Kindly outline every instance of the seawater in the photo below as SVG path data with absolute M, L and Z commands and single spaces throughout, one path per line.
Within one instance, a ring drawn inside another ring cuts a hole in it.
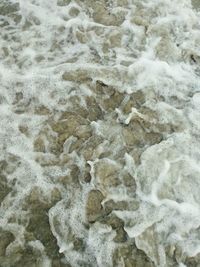
M 200 24 L 199 1 L 181 0 L 99 0 L 0 0 L 0 7 L 0 205 L 0 266 L 5 267 L 82 267 L 109 267 L 113 266 L 140 267 L 200 266 L 200 102 Z

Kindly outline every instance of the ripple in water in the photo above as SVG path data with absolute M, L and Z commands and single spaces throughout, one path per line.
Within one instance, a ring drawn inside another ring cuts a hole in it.
M 200 153 L 200 123 L 200 96 L 200 54 L 199 50 L 200 42 L 199 1 L 157 0 L 103 0 L 99 1 L 85 0 L 2 0 L 0 4 L 0 89 L 0 249 L 0 266 L 5 267 L 113 267 L 198 267 L 200 262 L 200 169 L 199 165 Z

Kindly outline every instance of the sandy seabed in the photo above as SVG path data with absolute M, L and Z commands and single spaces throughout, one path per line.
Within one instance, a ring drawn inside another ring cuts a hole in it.
M 200 22 L 199 1 L 179 0 L 71 0 L 0 0 L 0 267 L 187 267 L 200 267 L 200 262 L 200 106 Z

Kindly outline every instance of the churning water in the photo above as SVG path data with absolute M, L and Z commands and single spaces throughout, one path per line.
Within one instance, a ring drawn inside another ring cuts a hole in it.
M 200 267 L 200 22 L 199 1 L 180 0 L 0 0 L 0 7 L 0 204 L 0 267 L 186 267 Z

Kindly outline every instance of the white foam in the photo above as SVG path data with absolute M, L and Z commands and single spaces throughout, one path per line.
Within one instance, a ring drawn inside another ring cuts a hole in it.
M 35 107 L 44 105 L 57 117 L 70 106 L 69 97 L 78 96 L 83 105 L 85 96 L 92 96 L 93 92 L 87 82 L 80 85 L 80 81 L 62 81 L 63 72 L 76 76 L 82 70 L 94 85 L 99 80 L 121 92 L 129 94 L 141 90 L 145 96 L 147 106 L 158 114 L 158 123 L 172 125 L 176 131 L 164 136 L 165 140 L 150 147 L 145 147 L 140 159 L 141 163 L 138 167 L 131 153 L 126 153 L 124 159 L 126 171 L 136 179 L 137 187 L 136 197 L 140 204 L 138 211 L 117 211 L 116 214 L 125 221 L 127 234 L 132 238 L 141 239 L 148 229 L 154 225 L 157 240 L 159 244 L 158 253 L 163 265 L 167 259 L 164 250 L 166 244 L 180 246 L 187 256 L 195 256 L 199 251 L 197 230 L 200 224 L 199 217 L 200 208 L 199 179 L 200 142 L 199 137 L 200 101 L 199 54 L 200 34 L 199 13 L 193 9 L 189 0 L 169 0 L 135 1 L 129 0 L 127 5 L 119 7 L 117 1 L 113 1 L 110 8 L 112 14 L 125 13 L 125 21 L 119 26 L 107 26 L 93 21 L 91 9 L 82 1 L 71 1 L 69 5 L 60 6 L 56 0 L 18 0 L 6 2 L 19 3 L 20 10 L 16 13 L 22 17 L 21 21 L 16 22 L 11 15 L 1 16 L 2 20 L 9 22 L 10 26 L 1 27 L 0 62 L 0 138 L 1 160 L 9 160 L 10 153 L 20 159 L 19 164 L 11 162 L 13 172 L 7 175 L 9 185 L 13 187 L 15 194 L 8 194 L 1 206 L 1 226 L 13 232 L 19 241 L 24 244 L 24 227 L 8 223 L 10 216 L 14 213 L 19 218 L 28 216 L 21 210 L 24 200 L 34 186 L 39 186 L 47 197 L 55 186 L 62 191 L 62 200 L 49 210 L 49 217 L 51 228 L 60 249 L 73 266 L 78 267 L 82 254 L 74 251 L 72 241 L 68 242 L 69 228 L 86 241 L 87 247 L 84 260 L 102 267 L 112 266 L 112 252 L 115 246 L 112 241 L 114 234 L 110 228 L 99 223 L 92 226 L 88 232 L 83 225 L 85 221 L 84 208 L 87 192 L 97 185 L 94 166 L 97 161 L 88 161 L 92 180 L 90 185 L 83 184 L 81 189 L 74 188 L 66 189 L 56 183 L 58 177 L 69 173 L 68 167 L 52 166 L 43 167 L 35 161 L 36 155 L 33 146 L 35 138 L 47 122 L 47 116 L 35 115 Z M 97 152 L 99 156 L 108 145 L 115 157 L 123 146 L 119 122 L 129 125 L 134 117 L 149 122 L 148 114 L 144 115 L 133 106 L 131 112 L 125 116 L 118 107 L 115 112 L 118 116 L 117 124 L 113 127 L 108 113 L 106 120 L 91 122 L 94 133 L 105 139 L 98 147 Z M 131 199 L 123 187 L 110 189 L 106 199 L 123 200 Z M 85 163 L 83 158 L 74 152 L 69 156 L 82 169 Z M 147 245 L 141 242 L 140 246 L 150 258 L 156 259 Z M 70 145 L 76 139 L 72 137 L 64 143 L 64 154 L 68 154 Z M 122 36 L 116 47 L 112 44 L 111 37 L 116 33 Z M 23 93 L 23 98 L 18 104 L 14 104 L 16 93 Z M 21 125 L 28 127 L 28 134 L 23 134 L 18 130 Z M 16 109 L 27 105 L 24 114 L 17 113 Z M 54 217 L 58 217 L 59 231 L 55 226 Z M 80 12 L 70 16 L 73 7 Z M 49 259 L 45 260 L 42 266 L 50 266 Z M 185 266 L 180 258 L 179 267 Z M 40 244 L 33 243 L 42 251 Z M 191 234 L 193 242 L 188 241 Z M 65 157 L 61 154 L 60 161 Z M 53 157 L 49 154 L 47 158 Z M 72 201 L 71 206 L 67 206 Z

